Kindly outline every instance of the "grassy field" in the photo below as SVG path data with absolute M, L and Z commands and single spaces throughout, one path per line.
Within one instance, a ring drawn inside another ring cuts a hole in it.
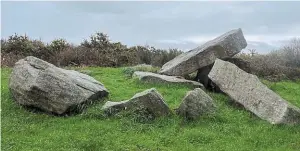
M 199 151 L 203 150 L 208 151 L 212 150 L 241 151 L 249 150 L 280 151 L 300 150 L 300 126 L 294 126 L 272 125 L 254 116 L 248 112 L 233 106 L 228 103 L 228 97 L 221 94 L 208 93 L 215 101 L 218 107 L 218 111 L 214 117 L 204 118 L 194 122 L 184 122 L 179 117 L 175 116 L 157 119 L 154 121 L 142 123 L 136 121 L 134 117 L 113 117 L 107 118 L 103 116 L 100 110 L 105 101 L 97 103 L 90 107 L 81 114 L 70 117 L 55 117 L 50 115 L 33 113 L 28 111 L 14 103 L 9 92 L 8 85 L 8 81 L 11 69 L 6 68 L 2 68 L 1 89 L 1 143 L 3 151 L 13 150 L 30 151 L 43 150 L 47 151 L 51 150 L 56 151 L 66 150 L 75 151 L 93 151 L 97 150 L 102 151 L 110 150 L 115 151 L 131 150 L 135 151 L 144 150 L 176 150 L 181 151 L 186 150 L 190 151 L 195 150 Z M 183 86 L 171 85 L 164 85 L 144 84 L 134 80 L 126 78 L 120 68 L 84 68 L 93 71 L 91 75 L 103 83 L 110 92 L 110 97 L 106 100 L 119 101 L 130 98 L 136 93 L 154 87 L 162 94 L 168 104 L 172 109 L 176 108 L 189 88 Z M 291 82 L 287 81 L 275 83 L 264 81 L 269 87 L 281 96 L 296 105 L 300 107 L 300 82 Z

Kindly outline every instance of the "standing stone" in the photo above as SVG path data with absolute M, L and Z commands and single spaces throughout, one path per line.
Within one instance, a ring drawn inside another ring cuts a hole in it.
M 206 43 L 201 46 L 191 50 L 176 57 L 170 61 L 163 65 L 159 73 L 167 75 L 180 76 L 186 75 L 191 73 L 201 68 L 211 64 L 218 58 L 222 59 L 229 58 L 240 52 L 244 48 L 248 45 L 244 37 L 241 28 L 232 30 Z
M 300 109 L 286 101 L 266 86 L 260 82 L 257 76 L 247 73 L 239 68 L 235 65 L 229 62 L 223 61 L 218 58 L 215 62 L 213 67 L 208 76 L 212 81 L 216 83 L 223 92 L 230 96 L 233 100 L 242 105 L 248 110 L 252 112 L 256 115 L 262 119 L 266 120 L 273 124 L 300 124 Z
M 174 84 L 180 84 L 189 86 L 195 88 L 200 88 L 204 89 L 203 85 L 201 83 L 194 81 L 184 79 L 173 76 L 162 75 L 149 72 L 145 72 L 137 71 L 135 73 L 134 71 L 133 77 L 137 77 L 140 81 L 152 83 L 157 83 Z
M 177 110 L 177 114 L 187 119 L 191 119 L 194 120 L 202 116 L 203 115 L 208 115 L 214 113 L 216 109 L 216 105 L 214 103 L 212 98 L 201 89 L 200 88 L 196 88 L 195 90 L 189 91 L 183 99 L 182 102 Z
M 170 112 L 170 110 L 168 106 L 165 102 L 163 98 L 155 88 L 152 88 L 136 94 L 131 98 L 131 99 L 119 102 L 113 102 L 109 101 L 105 103 L 102 109 L 106 114 L 110 115 L 115 114 L 123 110 L 137 110 L 141 109 L 146 110 L 151 114 L 155 116 L 155 117 L 164 116 L 168 115 Z
M 15 101 L 21 105 L 31 107 L 37 108 L 46 112 L 58 114 L 62 114 L 76 112 L 80 111 L 80 108 L 84 106 L 87 102 L 95 100 L 107 96 L 108 92 L 104 85 L 99 82 L 93 78 L 85 74 L 83 74 L 73 70 L 67 70 L 59 68 L 47 62 L 32 56 L 29 56 L 24 59 L 19 60 L 15 65 L 11 74 L 9 84 L 9 88 Z

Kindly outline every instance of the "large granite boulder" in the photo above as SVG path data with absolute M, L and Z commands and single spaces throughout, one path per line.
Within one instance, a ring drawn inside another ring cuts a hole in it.
M 138 78 L 140 81 L 152 83 L 157 83 L 174 84 L 181 84 L 189 86 L 195 88 L 204 88 L 202 84 L 198 82 L 194 81 L 188 80 L 174 76 L 170 76 L 157 74 L 149 72 L 145 72 L 137 71 L 133 73 L 133 78 Z
M 163 98 L 155 88 L 152 88 L 136 94 L 131 98 L 131 99 L 119 102 L 113 102 L 109 101 L 104 104 L 102 108 L 103 111 L 108 115 L 113 115 L 123 110 L 132 110 L 130 111 L 139 110 L 146 110 L 152 115 L 155 117 L 164 116 L 168 115 L 170 112 L 170 110 L 168 106 L 165 102 Z
M 252 75 L 252 71 L 250 62 L 241 58 L 233 57 L 234 58 L 229 58 L 223 59 L 221 60 L 227 61 L 234 64 L 238 67 L 244 71 L 248 73 L 251 73 Z
M 252 112 L 256 115 L 262 119 L 266 120 L 273 124 L 300 124 L 300 109 L 286 101 L 266 86 L 260 82 L 257 76 L 247 73 L 239 68 L 235 65 L 229 62 L 218 59 L 215 62 L 213 67 L 208 76 L 213 82 L 217 84 L 222 91 L 230 96 L 233 100 L 242 105 L 248 110 Z
M 170 61 L 163 65 L 159 73 L 167 75 L 180 76 L 186 75 L 191 73 L 201 68 L 211 64 L 218 58 L 222 59 L 229 58 L 240 52 L 244 48 L 248 45 L 244 37 L 241 29 L 236 29 L 228 32 L 212 40 L 207 42 L 201 46 L 191 50 L 176 57 Z
M 216 109 L 216 105 L 214 103 L 213 99 L 201 89 L 199 88 L 194 89 L 194 90 L 187 92 L 186 96 L 183 99 L 178 109 L 176 109 L 177 114 L 185 118 L 190 120 L 194 120 L 204 115 L 208 115 L 214 113 Z
M 213 64 L 206 66 L 199 69 L 198 69 L 196 77 L 195 76 L 194 81 L 197 81 L 203 84 L 204 87 L 208 90 L 216 92 L 221 92 L 217 85 L 209 79 L 208 75 L 210 71 L 213 66 Z M 240 58 L 226 58 L 228 59 L 224 59 L 224 60 L 232 63 L 236 65 L 241 69 L 247 72 L 247 73 L 251 73 L 252 71 L 249 62 Z
M 107 96 L 109 92 L 107 90 L 104 85 L 88 75 L 77 72 L 77 71 L 61 69 L 47 62 L 37 58 L 30 56 L 25 58 L 18 61 L 15 65 L 11 74 L 9 84 L 9 88 L 14 99 L 19 104 L 24 106 L 37 108 L 43 111 L 60 115 L 67 113 L 78 113 L 85 104 L 91 101 Z

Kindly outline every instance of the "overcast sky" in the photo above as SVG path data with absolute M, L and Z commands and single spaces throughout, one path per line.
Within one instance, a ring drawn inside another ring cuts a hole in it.
M 107 33 L 113 42 L 119 41 L 129 46 L 136 45 L 143 45 L 148 44 L 160 48 L 178 48 L 184 50 L 189 50 L 230 30 L 238 28 L 242 28 L 245 37 L 248 43 L 247 49 L 257 49 L 258 52 L 265 53 L 279 47 L 294 37 L 300 37 L 300 2 L 158 2 L 115 2 L 117 1 L 105 2 L 98 1 L 90 2 L 60 2 L 56 1 L 48 2 L 25 2 L 1 2 L 1 37 L 6 38 L 14 33 L 25 34 L 32 38 L 42 39 L 42 41 L 48 42 L 56 38 L 64 38 L 68 41 L 77 44 L 97 31 Z

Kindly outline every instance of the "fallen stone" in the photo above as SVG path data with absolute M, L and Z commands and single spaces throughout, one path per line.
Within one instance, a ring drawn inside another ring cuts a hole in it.
M 228 95 L 235 101 L 240 104 L 244 106 L 244 108 L 250 111 L 262 119 L 266 120 L 273 124 L 300 124 L 300 109 L 286 101 L 266 86 L 260 82 L 257 76 L 247 73 L 239 68 L 235 65 L 229 62 L 223 61 L 218 58 L 215 62 L 213 67 L 208 76 L 213 82 L 217 84 L 222 91 Z
M 152 88 L 136 94 L 130 99 L 125 101 L 117 102 L 113 102 L 109 101 L 104 104 L 102 108 L 102 109 L 106 114 L 111 115 L 115 114 L 123 110 L 137 110 L 141 109 L 146 110 L 155 117 L 164 116 L 170 114 L 170 110 L 167 104 L 165 103 L 163 98 L 155 88 Z
M 108 101 L 102 106 L 102 110 L 104 110 L 106 114 L 110 115 L 115 114 L 123 110 L 124 110 L 128 109 L 126 108 L 128 100 L 123 101 L 117 102 Z
M 244 71 L 248 73 L 252 73 L 252 68 L 251 70 L 250 62 L 246 60 L 240 58 L 236 58 L 235 57 L 231 58 L 228 58 L 223 61 L 227 61 L 234 64 L 238 67 Z
M 214 103 L 213 99 L 201 89 L 199 88 L 194 89 L 194 90 L 187 92 L 186 96 L 183 98 L 182 102 L 177 110 L 176 109 L 177 114 L 187 119 L 195 120 L 204 115 L 214 114 L 212 113 L 214 113 L 216 109 L 216 105 Z
M 78 112 L 84 107 L 86 103 L 107 96 L 109 92 L 107 90 L 104 85 L 93 78 L 85 74 L 83 74 L 73 70 L 67 70 L 59 68 L 47 62 L 32 56 L 29 56 L 25 58 L 18 61 L 15 65 L 11 74 L 9 84 L 9 88 L 15 101 L 21 105 L 29 107 L 34 107 L 46 112 L 57 114 L 73 113 Z
M 232 30 L 206 43 L 201 46 L 191 50 L 176 57 L 165 64 L 164 64 L 159 73 L 167 75 L 178 76 L 182 76 L 193 72 L 201 68 L 209 65 L 213 63 L 217 57 L 221 59 L 229 58 L 240 52 L 244 48 L 248 45 L 244 37 L 241 28 Z
M 215 92 L 221 92 L 217 85 L 209 79 L 208 75 L 211 70 L 211 69 L 213 66 L 213 64 L 206 66 L 199 69 L 198 68 L 197 75 L 194 79 L 194 81 L 198 81 L 199 82 L 208 90 Z M 251 73 L 251 69 L 250 64 L 249 62 L 244 60 L 240 58 L 226 58 L 228 59 L 224 60 L 232 63 L 236 65 L 241 69 L 247 72 L 247 73 Z
M 202 84 L 198 82 L 194 81 L 188 80 L 181 78 L 173 76 L 162 75 L 149 72 L 147 72 L 135 71 L 133 75 L 134 78 L 139 78 L 140 82 L 141 81 L 153 83 L 158 83 L 175 84 L 181 84 L 189 86 L 195 88 L 204 88 Z
M 137 65 L 131 67 L 135 69 L 146 68 L 155 68 L 151 65 L 147 64 L 139 64 Z

